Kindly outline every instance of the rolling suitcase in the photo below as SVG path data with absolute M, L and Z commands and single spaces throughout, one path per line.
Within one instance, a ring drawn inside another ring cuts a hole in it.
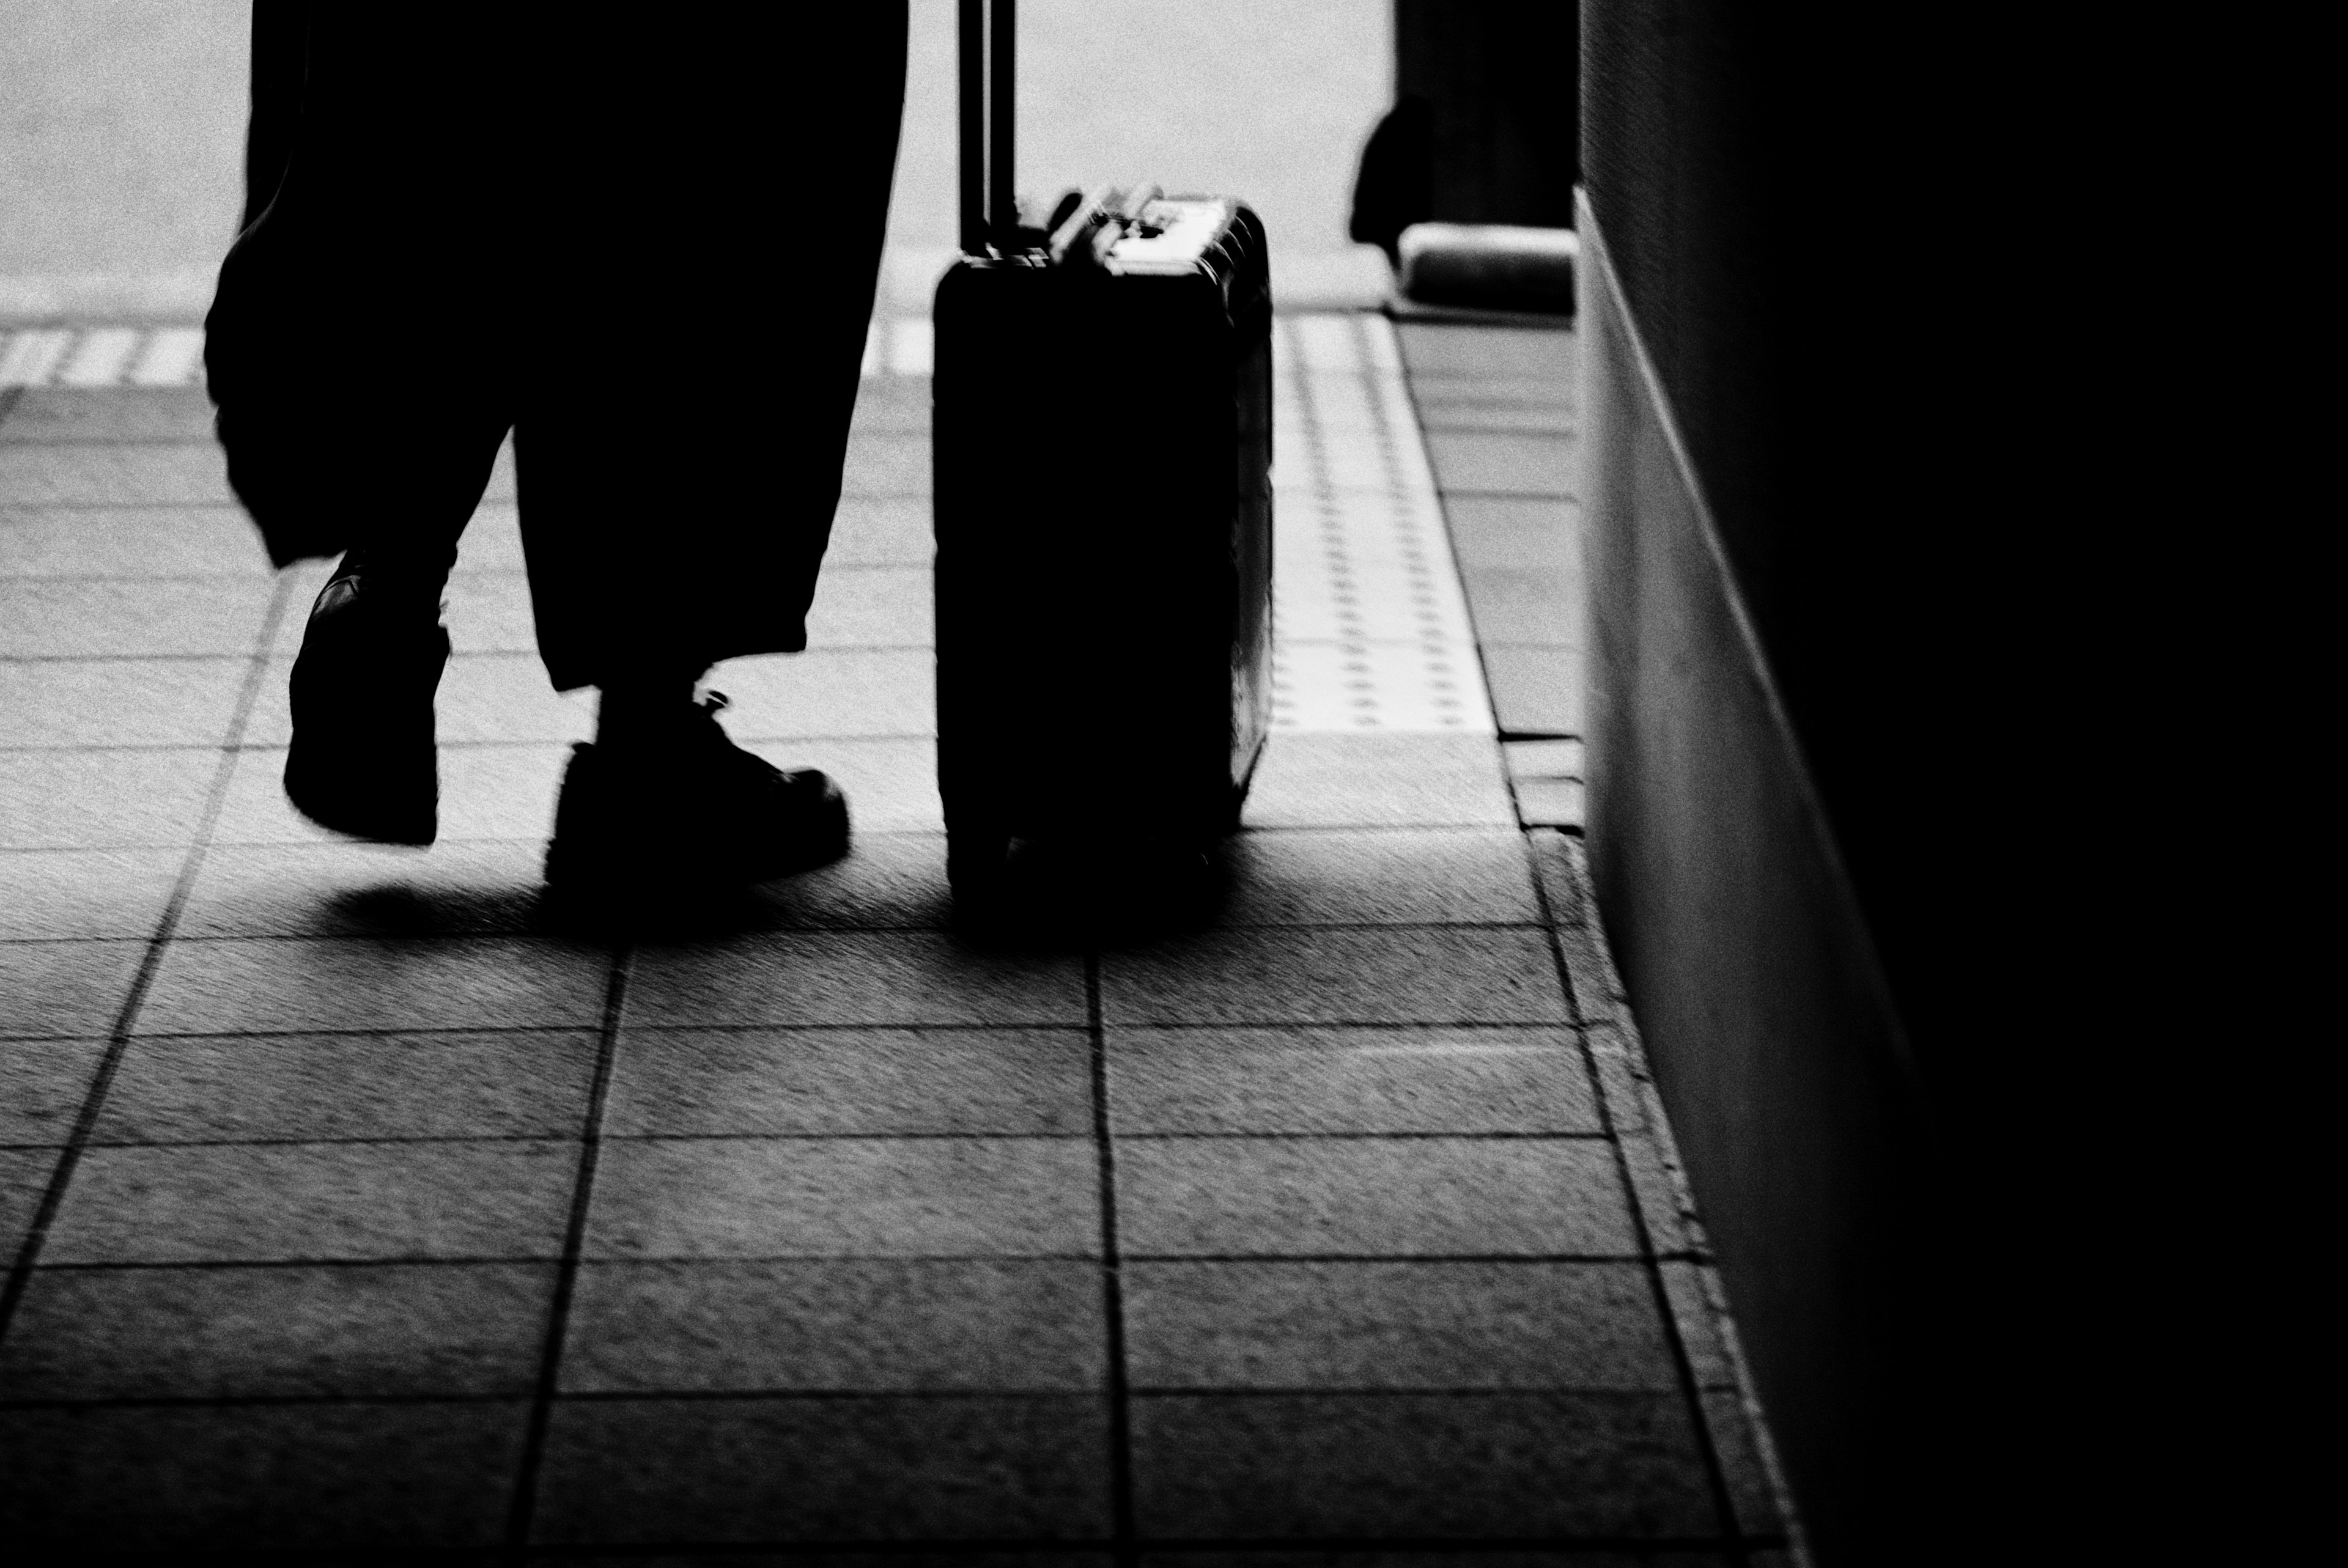
M 1270 294 L 1263 226 L 1231 198 L 1161 198 L 1154 189 L 1064 198 L 1047 213 L 1011 194 L 1014 7 L 1010 0 L 962 0 L 962 252 L 936 289 L 933 431 L 938 773 L 957 899 L 974 899 L 993 886 L 1014 841 L 1046 842 L 1121 859 L 1140 845 L 1204 847 L 1233 826 L 1268 728 L 1272 554 Z

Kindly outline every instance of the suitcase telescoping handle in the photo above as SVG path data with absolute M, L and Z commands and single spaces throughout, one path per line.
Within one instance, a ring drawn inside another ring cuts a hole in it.
M 959 0 L 959 73 L 958 77 L 962 249 L 965 254 L 983 257 L 993 236 L 1007 246 L 1018 224 L 1013 176 L 1016 28 L 1015 0 Z

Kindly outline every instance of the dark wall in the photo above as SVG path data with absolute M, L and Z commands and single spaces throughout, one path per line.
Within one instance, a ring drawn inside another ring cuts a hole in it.
M 1581 7 L 1590 450 L 1587 508 L 1592 579 L 1591 850 L 1604 914 L 1727 1276 L 1794 1482 L 1827 1563 L 1928 1561 L 1996 1484 L 1976 1465 L 1972 1500 L 1958 1501 L 1982 1384 L 1961 1276 L 1976 1266 L 1974 1199 L 2012 1180 L 2010 1140 L 1978 1118 L 1986 1042 L 2019 1038 L 1991 952 L 2009 932 L 1993 792 L 2014 787 L 1981 752 L 2007 716 L 1994 645 L 2011 638 L 2046 507 L 2011 487 L 2014 466 L 1997 457 L 1998 257 L 1979 246 L 1984 177 L 1994 179 L 1998 95 L 1960 69 L 1962 20 L 1836 5 L 1753 8 L 1725 0 L 1591 0 Z
M 1573 191 L 1578 175 L 1578 44 L 1576 6 L 1554 0 L 1396 0 L 1397 97 L 1423 99 L 1431 108 L 1431 184 L 1426 216 L 1437 220 L 1569 227 L 1573 221 Z
M 1588 738 L 1590 852 L 1602 915 L 1798 1496 L 1831 1563 L 1912 1560 L 1849 1546 L 1912 1529 L 1918 1444 L 1932 1384 L 1913 1351 L 1931 1339 L 1935 1129 L 1865 919 L 1695 477 L 1671 429 L 1670 405 L 1646 375 L 1601 223 L 1585 219 L 1578 324 L 1584 340 L 1584 554 L 1591 598 Z
M 1915 997 L 1962 981 L 1944 959 L 1934 885 L 1960 873 L 1975 850 L 1917 815 L 1949 804 L 1950 735 L 1972 724 L 1966 669 L 1982 670 L 1988 607 L 2011 602 L 2005 560 L 1964 540 L 2027 500 L 1979 493 L 1997 462 L 1987 421 L 1999 322 L 1985 313 L 1999 258 L 1982 250 L 1972 195 L 1990 166 L 1951 155 L 1967 136 L 1985 154 L 1993 100 L 1950 102 L 1946 74 L 1925 62 L 1956 48 L 1927 22 L 1894 26 L 1855 6 L 1752 7 L 1724 0 L 1594 0 L 1584 7 L 1583 155 L 1590 202 L 1704 490 L 1742 595 L 1898 989 Z M 1928 1075 L 1943 1054 L 1931 1019 L 1912 1019 Z

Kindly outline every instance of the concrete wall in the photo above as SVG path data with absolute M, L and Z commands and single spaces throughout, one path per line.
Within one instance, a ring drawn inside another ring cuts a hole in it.
M 2024 1166 L 1983 1152 L 2015 1147 L 1994 1064 L 2028 1030 L 1985 957 L 2014 927 L 2002 902 L 2024 881 L 1995 831 L 2017 786 L 1984 763 L 2017 685 L 1983 679 L 2017 627 L 2006 583 L 2032 577 L 2031 546 L 2068 526 L 2032 492 L 1993 485 L 1995 388 L 2025 352 L 1982 313 L 1996 271 L 1952 238 L 1952 163 L 1970 168 L 1965 96 L 1929 74 L 1969 23 L 1841 3 L 1762 9 L 1728 0 L 1583 0 L 1585 530 L 1592 597 L 1589 741 L 1590 848 L 1608 930 L 1713 1235 L 1790 1474 L 1826 1563 L 1931 1561 L 1998 1491 L 1968 1425 L 2008 1419 L 1995 1400 L 2036 1397 L 1982 1350 L 1972 1279 L 2000 1276 L 1976 1249 L 2007 1238 Z
M 1593 632 L 1588 705 L 1588 836 L 1599 902 L 1795 1484 L 1833 1562 L 1881 1560 L 1856 1543 L 1913 1523 L 1895 1517 L 1915 1454 L 1894 1437 L 1910 1425 L 1914 1337 L 1929 1320 L 1918 1299 L 1931 1286 L 1933 1128 L 1870 935 L 1703 493 L 1608 259 L 1602 231 L 1585 212 L 1581 323 L 1584 342 L 1585 537 Z

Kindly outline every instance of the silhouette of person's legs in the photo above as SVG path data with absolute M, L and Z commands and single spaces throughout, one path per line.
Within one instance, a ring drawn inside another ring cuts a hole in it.
M 248 223 L 225 263 L 208 327 L 207 361 L 230 478 L 277 563 L 342 553 L 343 561 L 312 609 L 292 681 L 294 733 L 284 777 L 289 798 L 321 825 L 365 839 L 421 845 L 438 833 L 433 697 L 449 650 L 438 606 L 458 537 L 479 500 L 514 410 L 511 330 L 499 327 L 514 289 L 515 214 L 495 197 L 517 116 L 508 90 L 519 36 L 510 25 L 456 29 L 457 7 L 423 5 L 369 18 L 304 0 L 257 0 L 254 21 L 253 119 L 248 154 Z
M 310 702 L 297 680 L 296 743 L 369 793 L 430 793 L 429 693 L 447 648 L 432 610 L 506 428 L 515 427 L 525 547 L 541 651 L 556 687 L 602 689 L 598 745 L 574 759 L 549 872 L 575 879 L 666 864 L 717 882 L 773 874 L 845 837 L 845 811 L 826 780 L 781 774 L 726 743 L 694 683 L 718 659 L 798 650 L 832 517 L 880 251 L 903 91 L 903 1 L 798 15 L 749 40 L 694 16 L 673 24 L 517 5 L 420 5 L 356 21 L 337 8 L 258 0 L 253 178 L 284 169 L 224 268 L 209 354 L 232 477 L 278 561 L 349 551 L 309 627 Z M 429 841 L 428 813 L 370 804 L 338 822 L 315 786 L 294 798 L 318 821 L 371 838 Z M 359 764 L 370 712 L 417 712 L 420 687 L 424 728 L 388 722 L 376 751 L 424 757 L 424 769 Z M 385 362 L 353 364 L 348 334 L 368 329 Z M 663 813 L 688 807 L 695 842 L 682 847 Z
M 557 285 L 535 290 L 519 414 L 523 518 L 542 651 L 556 686 L 567 689 L 687 652 L 705 664 L 741 654 L 796 651 L 833 515 L 881 249 L 903 91 L 905 18 L 901 3 L 797 8 L 767 35 L 745 40 L 727 26 L 648 30 L 638 21 L 566 33 L 550 123 L 585 128 L 579 138 L 535 149 L 551 211 L 532 230 L 530 274 Z

